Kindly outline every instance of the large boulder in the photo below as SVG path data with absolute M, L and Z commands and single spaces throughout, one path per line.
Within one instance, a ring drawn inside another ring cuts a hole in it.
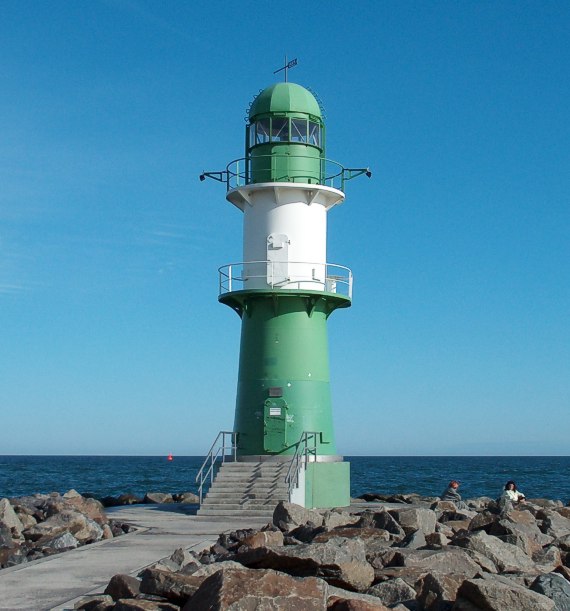
M 141 575 L 140 592 L 162 597 L 180 606 L 185 604 L 197 591 L 207 577 L 203 576 L 189 575 L 154 569 L 146 569 Z
M 247 609 L 270 609 L 274 611 L 323 611 L 327 605 L 327 584 L 323 580 L 311 577 L 300 579 L 272 570 L 251 570 L 242 568 L 222 570 L 207 578 L 193 596 L 183 607 L 183 611 L 241 611 Z
M 236 556 L 236 560 L 248 567 L 274 569 L 293 575 L 303 576 L 310 575 L 323 578 L 329 583 L 350 590 L 362 591 L 372 584 L 374 577 L 374 570 L 366 559 L 366 551 L 364 543 L 359 539 L 348 539 L 340 537 L 336 537 L 324 543 L 302 544 L 293 546 L 273 547 L 239 550 Z
M 63 531 L 65 532 L 56 535 L 43 537 L 34 543 L 34 548 L 44 551 L 49 549 L 62 551 L 77 548 L 80 544 L 79 540 L 68 531 Z
M 402 566 L 419 568 L 427 572 L 435 572 L 443 574 L 462 574 L 468 577 L 472 577 L 479 573 L 480 567 L 470 556 L 465 550 L 458 548 L 448 547 L 442 550 L 400 550 L 396 552 L 389 566 Z
M 570 533 L 570 519 L 563 516 L 555 510 L 545 509 L 537 513 L 537 518 L 543 521 L 541 528 L 542 532 L 555 538 L 561 538 Z
M 99 539 L 102 535 L 102 529 L 95 523 L 82 514 L 76 511 L 66 510 L 54 514 L 46 520 L 26 530 L 24 533 L 25 538 L 34 541 L 38 540 L 42 537 L 47 536 L 53 536 L 68 531 L 75 535 L 80 540 L 85 540 L 90 526 L 99 530 L 93 532 L 94 536 L 94 540 L 97 540 L 96 535 L 99 534 Z
M 473 550 L 478 552 L 490 559 L 501 572 L 506 571 L 514 572 L 519 571 L 530 571 L 534 570 L 534 564 L 532 560 L 526 553 L 516 546 L 502 541 L 495 537 L 488 534 L 482 530 L 471 534 L 470 536 L 461 537 L 454 540 L 453 544 L 464 548 Z
M 403 529 L 406 535 L 412 532 L 420 530 L 426 535 L 435 532 L 436 528 L 436 515 L 434 511 L 424 508 L 399 508 L 388 511 L 396 520 Z
M 320 513 L 314 510 L 306 509 L 296 504 L 282 501 L 276 505 L 273 515 L 273 524 L 285 532 L 290 530 L 296 527 L 310 522 L 317 526 L 322 526 L 323 517 Z
M 336 510 L 326 511 L 322 517 L 322 524 L 325 528 L 330 529 L 341 527 L 344 527 L 356 524 L 359 520 L 359 516 L 351 514 L 350 513 L 334 509 Z
M 449 611 L 456 599 L 458 589 L 466 578 L 464 574 L 458 574 L 450 573 L 446 574 L 434 573 L 427 573 L 418 583 L 418 594 L 417 599 L 425 611 Z
M 13 539 L 19 539 L 24 528 L 22 523 L 11 504 L 7 498 L 2 498 L 0 501 L 0 526 L 2 526 L 9 530 Z
M 509 586 L 499 580 L 483 579 L 464 580 L 457 593 L 457 602 L 464 600 L 473 605 L 475 609 L 481 609 L 487 611 L 552 611 L 556 608 L 554 602 L 545 596 L 513 584 Z M 467 609 L 468 607 L 458 605 L 457 609 Z
M 357 527 L 364 528 L 375 528 L 384 530 L 390 533 L 399 539 L 405 537 L 405 532 L 396 519 L 387 511 L 376 512 L 366 511 L 360 516 L 359 520 L 356 524 Z
M 369 561 L 371 557 L 375 557 L 376 554 L 390 547 L 392 543 L 390 539 L 390 534 L 386 531 L 381 529 L 373 528 L 342 527 L 317 534 L 312 540 L 313 543 L 323 543 L 335 537 L 343 537 L 348 539 L 357 538 L 364 542 L 366 552 L 366 556 Z
M 570 611 L 570 582 L 560 575 L 556 573 L 552 573 L 538 576 L 529 588 L 533 591 L 543 595 L 554 601 L 556 611 Z
M 121 599 L 130 598 L 134 598 L 139 594 L 141 582 L 134 577 L 123 574 L 116 574 L 111 579 L 105 589 L 104 594 L 112 597 L 114 601 Z
M 392 605 L 414 601 L 416 597 L 416 592 L 414 588 L 410 586 L 401 578 L 398 578 L 376 584 L 368 589 L 366 593 L 372 595 L 377 596 L 384 605 Z

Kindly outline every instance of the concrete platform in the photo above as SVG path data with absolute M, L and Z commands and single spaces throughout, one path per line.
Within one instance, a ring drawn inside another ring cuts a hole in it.
M 29 611 L 60 610 L 73 609 L 75 602 L 87 594 L 103 592 L 111 577 L 118 573 L 135 575 L 146 566 L 171 555 L 174 550 L 181 547 L 199 551 L 212 545 L 220 533 L 241 528 L 260 527 L 268 521 L 251 518 L 228 519 L 216 517 L 195 516 L 197 505 L 171 505 L 139 505 L 106 509 L 109 517 L 131 524 L 139 528 L 137 532 L 86 546 L 60 554 L 23 564 L 0 571 L 0 610 L 5 611 L 25 610 Z

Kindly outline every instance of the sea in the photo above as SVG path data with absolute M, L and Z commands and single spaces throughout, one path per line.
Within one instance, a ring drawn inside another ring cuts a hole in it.
M 412 456 L 345 456 L 351 464 L 351 496 L 356 497 L 366 493 L 394 494 L 415 492 L 427 496 L 439 496 L 452 478 L 461 481 L 460 492 L 464 499 L 481 496 L 499 497 L 506 480 L 514 480 L 521 491 L 529 498 L 545 498 L 560 499 L 566 504 L 570 502 L 570 456 L 535 457 L 477 456 L 460 457 Z M 196 475 L 205 457 L 191 456 L 175 456 L 169 461 L 166 456 L 31 456 L 9 455 L 0 457 L 0 498 L 54 492 L 63 493 L 71 489 L 100 498 L 128 493 L 143 497 L 146 492 L 197 492 Z

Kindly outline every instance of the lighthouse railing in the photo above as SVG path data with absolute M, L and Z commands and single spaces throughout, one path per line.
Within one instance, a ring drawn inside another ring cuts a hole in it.
M 221 175 L 216 179 L 222 182 L 225 178 L 227 190 L 242 187 L 253 183 L 253 175 L 265 177 L 263 182 L 285 182 L 315 184 L 320 184 L 344 191 L 345 183 L 355 177 L 362 174 L 371 174 L 368 168 L 346 168 L 338 162 L 331 159 L 306 155 L 274 153 L 270 154 L 239 158 L 228 163 L 225 172 L 215 173 Z M 252 171 L 252 161 L 256 163 L 257 171 Z M 307 172 L 303 171 L 304 166 L 311 169 Z M 204 173 L 209 176 L 213 173 Z M 258 178 L 255 182 L 261 182 Z
M 219 295 L 235 291 L 267 288 L 283 290 L 315 290 L 344 295 L 352 300 L 353 276 L 350 268 L 337 264 L 317 262 L 305 262 L 291 261 L 285 262 L 264 260 L 232 263 L 219 267 Z
M 288 494 L 290 500 L 294 490 L 299 486 L 300 473 L 302 468 L 306 469 L 308 463 L 316 461 L 317 451 L 317 442 L 320 438 L 322 432 L 303 432 L 299 441 L 296 445 L 296 450 L 291 461 L 285 478 L 285 482 L 288 487 Z
M 237 444 L 237 433 L 232 431 L 220 431 L 212 445 L 195 479 L 198 485 L 199 499 L 200 504 L 202 504 L 204 488 L 209 478 L 211 486 L 213 482 L 214 476 L 214 467 L 219 459 L 223 463 L 230 457 L 236 462 Z

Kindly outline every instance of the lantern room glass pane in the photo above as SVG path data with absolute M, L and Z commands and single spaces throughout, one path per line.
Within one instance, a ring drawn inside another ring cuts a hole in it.
M 248 136 L 249 148 L 253 147 L 256 143 L 256 127 L 254 122 L 253 124 L 249 125 L 248 128 Z
M 279 118 L 273 118 L 272 123 L 271 138 L 272 142 L 284 142 L 289 141 L 289 121 L 287 118 L 283 119 Z
M 320 125 L 317 123 L 309 121 L 309 143 L 319 147 L 321 146 L 321 134 Z
M 256 134 L 255 139 L 255 143 L 258 144 L 269 142 L 269 119 L 263 119 L 256 122 L 255 127 L 255 132 Z
M 307 120 L 301 119 L 291 119 L 291 141 L 297 142 L 301 142 L 306 143 L 308 139 Z

